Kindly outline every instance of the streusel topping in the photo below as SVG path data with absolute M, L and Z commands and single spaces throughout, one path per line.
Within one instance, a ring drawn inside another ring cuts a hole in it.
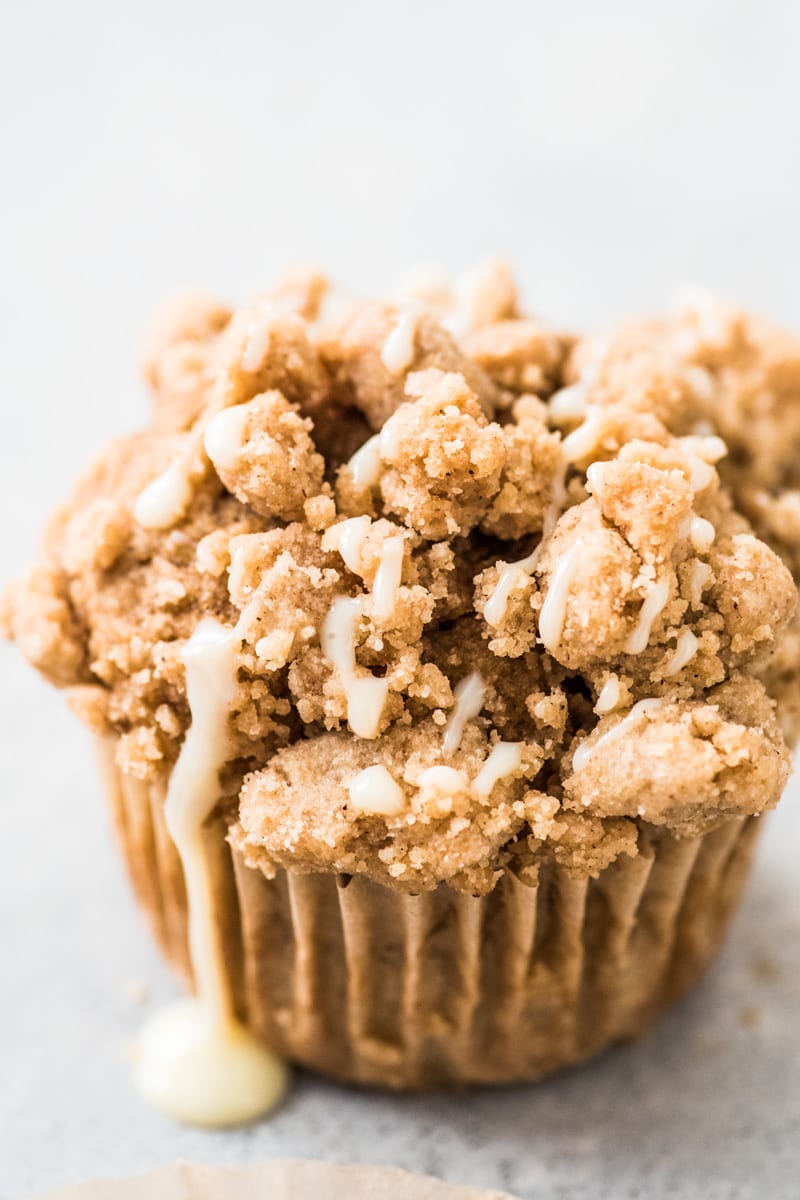
M 588 874 L 635 850 L 646 826 L 697 837 L 732 815 L 758 814 L 778 802 L 800 724 L 800 635 L 793 578 L 800 572 L 800 341 L 725 305 L 697 296 L 668 317 L 629 325 L 603 340 L 567 335 L 522 312 L 508 270 L 490 263 L 453 287 L 414 280 L 390 302 L 344 303 L 317 273 L 295 273 L 250 307 L 236 311 L 198 297 L 170 306 L 150 339 L 145 370 L 155 405 L 151 428 L 113 443 L 49 525 L 45 558 L 5 595 L 2 620 L 9 635 L 95 731 L 117 736 L 119 765 L 142 780 L 169 773 L 190 724 L 182 650 L 203 617 L 235 630 L 238 667 L 221 788 L 233 842 L 260 866 L 361 873 L 413 892 L 445 881 L 476 894 L 489 890 L 506 866 L 529 872 L 548 857 Z

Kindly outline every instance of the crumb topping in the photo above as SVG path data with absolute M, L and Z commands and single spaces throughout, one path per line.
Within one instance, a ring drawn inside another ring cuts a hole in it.
M 715 300 L 695 295 L 669 316 L 626 326 L 606 338 L 568 336 L 523 311 L 508 269 L 490 262 L 456 282 L 412 279 L 388 302 L 342 303 L 316 271 L 289 275 L 251 306 L 235 311 L 206 298 L 186 297 L 164 310 L 148 341 L 144 371 L 154 399 L 151 428 L 111 445 L 49 524 L 43 561 L 8 589 L 0 609 L 3 628 L 93 730 L 116 735 L 121 767 L 143 780 L 168 774 L 191 722 L 181 651 L 202 618 L 212 616 L 237 633 L 238 680 L 229 720 L 230 757 L 220 779 L 233 842 L 260 867 L 360 873 L 410 892 L 447 883 L 477 894 L 489 891 L 505 868 L 531 873 L 547 860 L 593 875 L 657 827 L 697 837 L 729 817 L 760 813 L 778 802 L 800 727 L 800 624 L 794 580 L 800 572 L 800 340 Z

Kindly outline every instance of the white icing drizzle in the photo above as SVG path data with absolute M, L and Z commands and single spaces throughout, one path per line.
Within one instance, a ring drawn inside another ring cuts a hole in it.
M 375 487 L 380 479 L 381 470 L 380 437 L 377 433 L 365 442 L 353 455 L 348 462 L 347 466 L 356 487 L 361 488 Z
M 485 684 L 479 672 L 473 672 L 458 683 L 454 690 L 455 706 L 450 715 L 444 732 L 443 747 L 445 754 L 450 754 L 459 748 L 466 724 L 478 716 L 483 706 L 485 698 Z
M 532 552 L 524 558 L 511 563 L 500 561 L 496 564 L 498 571 L 498 580 L 484 607 L 483 618 L 491 628 L 497 628 L 505 618 L 509 597 L 517 583 L 522 579 L 531 575 L 536 567 L 563 511 L 566 500 L 566 492 L 563 468 L 554 476 L 552 500 L 544 516 L 541 539 Z
M 371 518 L 366 515 L 356 517 L 350 518 L 330 527 L 323 536 L 322 547 L 326 552 L 337 551 L 350 571 L 362 577 L 361 553 L 364 542 L 372 526 Z
M 346 694 L 349 726 L 359 736 L 371 738 L 377 735 L 381 715 L 388 693 L 388 683 L 357 667 L 355 658 L 356 628 L 364 609 L 364 597 L 340 597 L 334 599 L 321 629 L 321 643 L 323 651 L 335 668 Z M 384 539 L 372 587 L 374 618 L 379 622 L 385 622 L 392 616 L 401 582 L 405 543 L 400 534 Z M 349 569 L 363 578 L 364 569 L 361 557 L 363 544 L 372 527 L 372 521 L 367 515 L 344 521 L 326 531 L 322 543 L 325 550 L 338 550 Z
M 606 681 L 600 691 L 594 710 L 597 715 L 604 715 L 614 710 L 619 704 L 621 692 L 619 680 L 617 675 L 612 673 Z
M 219 773 L 229 753 L 228 719 L 235 692 L 239 633 L 208 617 L 200 623 L 184 648 L 186 690 L 192 721 L 171 776 L 165 807 L 166 824 L 180 857 L 186 886 L 189 923 L 189 943 L 197 996 L 161 1011 L 144 1029 L 139 1045 L 137 1080 L 141 1092 L 154 1106 L 181 1121 L 218 1127 L 248 1120 L 275 1106 L 286 1087 L 286 1067 L 233 1017 L 215 921 L 214 892 L 203 842 L 203 825 L 220 796 Z
M 239 405 L 221 410 L 210 421 L 204 433 L 204 445 L 206 453 L 215 467 L 231 470 L 236 467 L 240 453 L 246 439 L 245 434 L 249 414 L 246 405 Z
M 697 652 L 700 641 L 690 629 L 683 629 L 678 636 L 676 647 L 664 673 L 668 677 L 677 674 L 693 659 Z
M 360 598 L 340 597 L 335 598 L 322 626 L 321 641 L 323 652 L 335 668 L 346 695 L 348 724 L 353 733 L 365 738 L 373 738 L 377 735 L 382 713 L 388 694 L 388 682 L 365 672 L 359 675 L 355 657 L 356 629 L 362 610 Z
M 572 769 L 578 771 L 584 769 L 590 760 L 601 747 L 605 747 L 623 737 L 642 715 L 656 711 L 663 707 L 663 701 L 657 698 L 649 698 L 640 701 L 633 706 L 627 715 L 591 745 L 588 738 L 577 748 L 573 756 Z
M 396 456 L 398 449 L 396 437 L 397 433 L 397 423 L 396 419 L 400 409 L 399 407 L 384 423 L 378 435 L 379 452 L 380 458 L 390 461 Z
M 273 302 L 261 302 L 258 314 L 248 327 L 247 337 L 240 361 L 242 369 L 248 373 L 254 373 L 262 366 L 270 344 L 273 326 L 277 317 L 281 315 L 281 311 Z
M 379 561 L 372 587 L 375 618 L 382 622 L 388 620 L 393 614 L 401 581 L 405 546 L 403 535 L 399 534 L 385 539 L 381 548 Z M 362 558 L 363 545 L 371 530 L 373 523 L 369 516 L 361 515 L 341 522 L 329 528 L 322 538 L 322 548 L 326 551 L 337 551 L 351 572 L 364 578 L 364 564 Z
M 351 807 L 361 812 L 389 816 L 398 815 L 406 808 L 406 798 L 404 792 L 385 766 L 378 764 L 364 769 L 349 782 L 348 789 Z
M 561 638 L 566 618 L 566 604 L 582 545 L 582 539 L 578 538 L 563 557 L 557 563 L 551 577 L 539 618 L 539 635 L 542 642 L 551 653 L 555 653 Z
M 182 456 L 175 459 L 169 467 L 154 479 L 140 492 L 133 505 L 133 514 L 135 519 L 142 528 L 163 530 L 172 527 L 184 516 L 192 497 L 192 489 L 187 460 Z
M 384 342 L 381 351 L 381 359 L 383 364 L 392 375 L 399 375 L 407 369 L 413 361 L 415 352 L 415 339 L 419 316 L 417 312 L 405 311 L 400 313 L 392 330 Z
M 700 603 L 703 593 L 710 585 L 713 579 L 713 571 L 709 564 L 694 558 L 687 564 L 688 568 L 686 580 L 690 591 L 690 601 L 694 606 Z
M 698 436 L 688 435 L 679 439 L 683 449 L 708 464 L 714 464 L 727 456 L 728 450 L 726 443 L 721 437 L 713 434 Z
M 435 797 L 448 797 L 468 790 L 469 784 L 464 772 L 445 765 L 437 765 L 426 769 L 421 774 L 418 781 L 418 786 L 421 791 L 432 793 Z
M 377 620 L 381 622 L 389 620 L 394 610 L 401 581 L 404 553 L 404 539 L 400 534 L 386 539 L 382 547 L 380 560 L 373 584 L 374 613 Z
M 716 538 L 716 529 L 710 521 L 694 514 L 689 520 L 688 537 L 693 549 L 699 554 L 704 554 L 709 551 Z
M 690 471 L 690 485 L 695 493 L 703 492 L 712 482 L 715 476 L 715 471 L 712 465 L 706 462 L 697 455 L 692 453 L 687 453 L 686 458 Z
M 498 580 L 484 608 L 483 618 L 492 629 L 498 627 L 505 618 L 509 597 L 514 588 L 519 581 L 531 575 L 541 555 L 541 541 L 533 552 L 525 558 L 511 563 L 497 562 Z
M 472 782 L 472 792 L 482 797 L 488 797 L 497 783 L 502 779 L 512 774 L 519 769 L 522 761 L 522 742 L 500 742 L 494 745 L 489 755 L 478 774 Z
M 562 444 L 562 452 L 567 463 L 576 462 L 589 456 L 596 450 L 605 422 L 605 413 L 601 410 L 589 413 L 581 425 L 566 437 Z
M 587 384 L 582 380 L 565 387 L 554 393 L 550 398 L 548 404 L 548 414 L 553 424 L 565 424 L 573 420 L 585 418 L 587 409 Z
M 663 610 L 669 598 L 670 585 L 668 580 L 664 579 L 655 582 L 652 588 L 642 604 L 637 624 L 626 640 L 624 649 L 627 654 L 637 655 L 643 652 L 648 644 L 653 623 L 658 616 Z

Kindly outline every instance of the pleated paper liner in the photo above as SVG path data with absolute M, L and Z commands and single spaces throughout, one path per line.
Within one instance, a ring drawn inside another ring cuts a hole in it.
M 595 879 L 577 879 L 556 864 L 542 867 L 536 887 L 507 872 L 488 897 L 465 896 L 442 884 L 436 891 L 410 896 L 361 878 L 279 871 L 273 880 L 247 865 L 225 840 L 226 822 L 216 817 L 205 828 L 206 847 L 213 866 L 217 910 L 230 986 L 239 1015 L 274 1048 L 293 1061 L 349 1081 L 395 1087 L 423 1088 L 532 1079 L 595 1054 L 614 1041 L 635 1036 L 694 981 L 715 955 L 744 883 L 759 828 L 758 818 L 732 818 L 702 838 L 680 839 L 654 828 L 642 832 L 639 855 L 619 858 Z M 146 785 L 109 765 L 107 772 L 116 823 L 135 890 L 167 959 L 189 979 L 186 904 L 180 863 L 164 823 L 165 785 Z
M 66 1187 L 51 1194 L 43 1200 L 299 1200 L 304 1197 L 310 1200 L 514 1200 L 504 1192 L 463 1187 L 391 1167 L 333 1164 L 296 1160 L 274 1160 L 246 1167 L 213 1167 L 181 1163 L 132 1178 L 113 1180 L 98 1180 Z

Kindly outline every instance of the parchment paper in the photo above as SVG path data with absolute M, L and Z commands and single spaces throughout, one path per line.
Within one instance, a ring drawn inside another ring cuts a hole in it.
M 57 1190 L 42 1200 L 514 1200 L 505 1193 L 454 1186 L 432 1178 L 392 1168 L 358 1165 L 340 1165 L 294 1160 L 276 1160 L 244 1168 L 213 1167 L 181 1163 L 140 1176 L 119 1180 L 96 1180 Z

